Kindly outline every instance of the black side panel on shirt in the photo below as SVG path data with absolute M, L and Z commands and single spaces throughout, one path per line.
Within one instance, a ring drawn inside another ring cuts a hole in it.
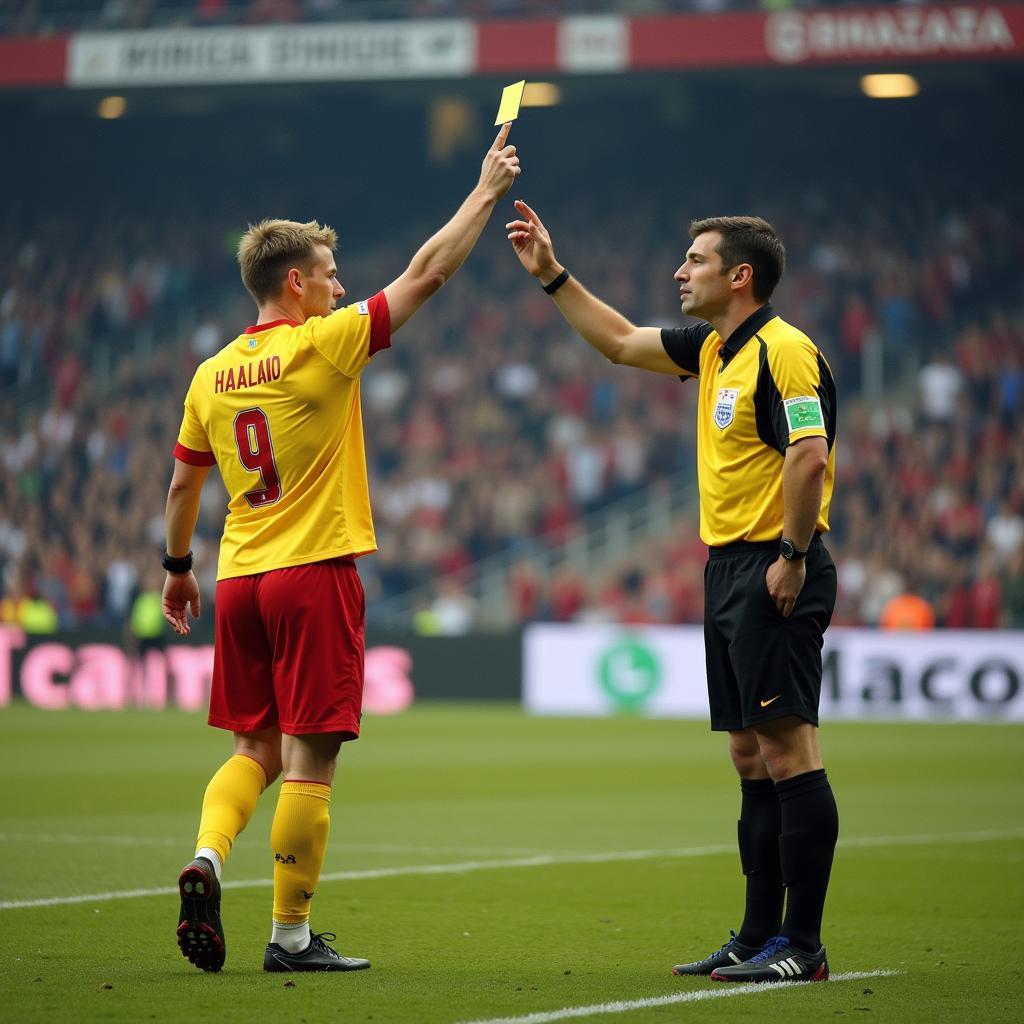
M 669 357 L 681 368 L 691 374 L 698 376 L 700 371 L 700 354 L 703 343 L 712 332 L 713 328 L 707 322 L 681 328 L 663 328 L 661 332 L 662 343 Z
M 830 368 L 819 350 L 817 355 L 819 374 L 819 383 L 816 389 L 817 394 L 821 403 L 827 436 L 828 450 L 831 451 L 835 441 L 837 429 L 837 407 L 835 383 Z
M 755 418 L 758 435 L 764 444 L 784 454 L 789 442 L 789 432 L 781 395 L 772 374 L 767 356 L 767 348 L 765 342 L 757 335 L 759 346 L 759 368 L 754 398 Z
M 759 368 L 757 385 L 755 393 L 755 417 L 758 434 L 763 443 L 784 454 L 789 445 L 789 430 L 781 395 L 772 375 L 768 361 L 766 345 L 758 334 L 759 352 Z M 819 349 L 817 356 L 819 381 L 814 390 L 821 403 L 827 438 L 828 450 L 832 450 L 835 441 L 837 424 L 835 383 L 830 369 Z

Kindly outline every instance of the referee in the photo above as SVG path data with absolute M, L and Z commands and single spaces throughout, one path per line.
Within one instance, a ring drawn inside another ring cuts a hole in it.
M 768 302 L 784 270 L 786 250 L 770 224 L 758 217 L 716 217 L 691 223 L 691 244 L 676 274 L 683 312 L 704 321 L 682 329 L 639 328 L 589 292 L 556 260 L 549 233 L 531 207 L 517 200 L 519 218 L 508 224 L 508 237 L 523 266 L 542 283 L 572 327 L 611 362 L 697 380 L 699 389 L 697 445 L 702 539 L 710 548 L 705 575 L 705 647 L 712 730 L 728 732 L 730 756 L 740 777 L 741 797 L 738 844 L 747 891 L 742 925 L 721 948 L 701 960 L 673 967 L 676 975 L 710 975 L 714 980 L 741 982 L 822 981 L 830 973 L 819 933 L 838 829 L 838 813 L 819 750 L 817 728 L 822 673 L 821 648 L 836 598 L 836 570 L 820 535 L 827 531 L 835 464 L 836 398 L 831 370 L 811 339 L 779 318 Z

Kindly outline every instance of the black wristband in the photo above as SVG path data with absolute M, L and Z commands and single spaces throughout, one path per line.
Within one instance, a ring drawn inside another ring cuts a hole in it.
M 174 574 L 187 574 L 192 570 L 193 564 L 193 552 L 190 550 L 186 556 L 176 558 L 171 556 L 165 551 L 162 560 L 162 566 L 168 572 Z
M 543 286 L 544 292 L 549 295 L 553 294 L 569 279 L 570 275 L 567 269 L 563 269 L 563 271 L 552 281 L 547 285 Z

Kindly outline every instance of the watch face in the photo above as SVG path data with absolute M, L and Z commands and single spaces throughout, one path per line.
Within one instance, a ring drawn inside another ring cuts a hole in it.
M 788 560 L 792 559 L 795 552 L 795 547 L 791 541 L 784 539 L 780 541 L 780 553 L 782 557 Z

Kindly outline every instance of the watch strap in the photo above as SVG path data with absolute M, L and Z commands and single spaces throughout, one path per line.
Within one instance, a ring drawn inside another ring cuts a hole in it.
M 792 541 L 784 537 L 780 541 L 780 553 L 782 557 L 790 561 L 795 561 L 804 559 L 808 553 L 808 549 L 799 549 Z

